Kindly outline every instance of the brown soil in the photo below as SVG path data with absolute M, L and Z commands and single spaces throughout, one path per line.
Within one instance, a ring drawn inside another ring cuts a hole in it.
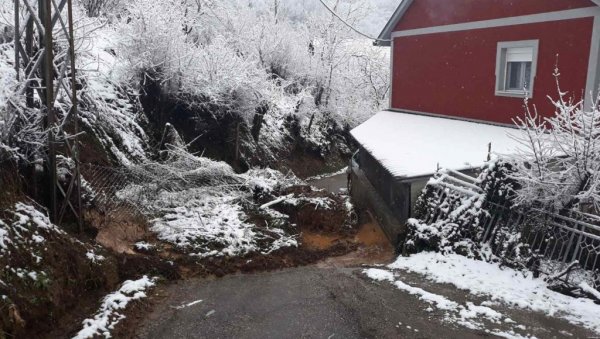
M 0 159 L 0 210 L 3 211 L 13 207 L 16 202 L 20 201 L 22 197 L 20 177 L 16 165 L 9 161 L 2 162 Z M 0 158 L 1 159 L 3 155 L 1 153 Z
M 290 216 L 290 222 L 297 225 L 301 232 L 314 232 L 323 235 L 348 236 L 353 235 L 358 230 L 352 226 L 353 222 L 345 206 L 345 200 L 339 195 L 335 195 L 322 190 L 316 190 L 309 186 L 294 186 L 284 190 L 278 195 L 283 196 L 293 194 L 297 197 L 302 198 L 318 198 L 327 199 L 333 204 L 327 208 L 323 207 L 311 202 L 305 202 L 296 206 L 285 204 L 281 204 L 271 207 L 276 210 Z
M 89 211 L 86 219 L 97 232 L 96 241 L 113 251 L 101 253 L 108 259 L 100 266 L 91 265 L 85 254 L 88 247 L 66 235 L 53 238 L 49 243 L 48 249 L 50 261 L 41 264 L 53 276 L 50 285 L 41 289 L 34 286 L 24 286 L 17 294 L 2 292 L 12 297 L 10 304 L 4 305 L 9 312 L 3 313 L 0 319 L 0 327 L 10 335 L 21 337 L 37 337 L 54 338 L 74 335 L 80 330 L 83 319 L 93 316 L 103 296 L 115 290 L 121 281 L 129 279 L 138 279 L 143 275 L 158 276 L 171 280 L 194 277 L 222 277 L 229 274 L 267 271 L 313 264 L 346 265 L 387 256 L 387 249 L 383 244 L 386 240 L 373 224 L 366 224 L 359 228 L 353 227 L 343 197 L 312 189 L 306 185 L 283 190 L 278 195 L 295 194 L 299 196 L 314 198 L 329 198 L 333 203 L 332 209 L 327 209 L 309 202 L 295 206 L 280 204 L 276 209 L 290 216 L 290 221 L 295 227 L 289 225 L 284 228 L 297 231 L 300 246 L 296 248 L 284 248 L 269 255 L 255 254 L 234 258 L 210 258 L 199 260 L 182 253 L 168 244 L 161 243 L 152 235 L 148 233 L 146 221 L 124 213 L 112 213 L 108 216 Z M 116 327 L 114 336 L 126 338 L 134 336 L 131 332 L 153 303 L 152 299 L 134 303 L 126 312 L 127 318 Z M 141 253 L 132 250 L 134 243 L 141 240 L 157 245 L 156 249 Z M 17 267 L 30 267 L 33 263 L 18 263 L 14 257 L 9 265 Z M 257 225 L 264 225 L 264 216 L 258 215 L 253 218 Z
M 91 227 L 97 230 L 96 241 L 103 246 L 117 253 L 122 253 L 135 254 L 132 248 L 135 243 L 141 240 L 148 235 L 147 222 L 142 216 L 133 214 L 132 212 L 121 207 L 107 213 L 100 213 L 96 210 L 86 211 L 85 219 Z
M 115 282 L 110 288 L 106 286 L 98 286 L 98 289 L 92 290 L 80 295 L 77 303 L 58 318 L 55 323 L 51 324 L 51 331 L 36 331 L 34 337 L 47 338 L 74 337 L 82 327 L 83 320 L 91 317 L 97 312 L 99 304 L 105 295 L 114 291 L 119 284 Z M 111 259 L 112 264 L 115 265 L 115 281 L 135 280 L 145 275 L 159 277 L 169 280 L 179 280 L 181 277 L 177 265 L 173 265 L 155 256 L 135 255 L 121 254 Z M 143 300 L 137 301 L 129 306 L 126 312 L 128 319 L 127 325 L 139 316 L 144 314 L 143 310 L 148 306 L 147 301 Z M 121 338 L 117 331 L 112 337 Z
M 273 164 L 273 168 L 277 169 L 285 173 L 287 170 L 291 170 L 297 177 L 304 179 L 315 176 L 333 172 L 348 165 L 349 155 L 345 155 L 340 152 L 336 152 L 328 155 L 327 159 L 325 159 L 320 155 L 298 149 L 295 149 L 289 157 L 279 160 L 277 164 Z

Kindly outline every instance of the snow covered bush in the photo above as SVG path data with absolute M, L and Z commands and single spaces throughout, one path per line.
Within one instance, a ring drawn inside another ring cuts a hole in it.
M 12 96 L 17 86 L 16 73 L 13 67 L 10 66 L 14 64 L 13 58 L 9 56 L 12 51 L 12 46 L 8 44 L 0 44 L 0 142 L 8 143 L 9 131 L 16 117 L 13 112 L 10 111 L 9 100 Z
M 533 255 L 528 245 L 522 242 L 520 229 L 511 224 L 507 224 L 497 221 L 508 216 L 512 207 L 517 184 L 510 178 L 514 171 L 511 164 L 500 160 L 490 162 L 484 166 L 480 175 L 471 182 L 454 179 L 452 172 L 442 171 L 429 181 L 417 203 L 417 217 L 408 221 L 408 232 L 403 249 L 404 253 L 415 253 L 423 251 L 434 251 L 446 254 L 455 253 L 472 258 L 489 261 L 499 261 L 512 267 L 524 268 L 530 266 Z M 487 222 L 498 217 L 495 228 L 488 228 Z
M 476 240 L 477 236 L 480 231 L 479 226 L 480 221 L 486 213 L 481 207 L 486 197 L 479 189 L 462 189 L 443 182 L 450 174 L 441 171 L 429 181 L 418 201 L 416 208 L 418 212 L 416 218 L 408 219 L 408 232 L 403 249 L 403 253 L 415 253 L 423 251 L 436 251 L 444 253 L 459 253 L 471 257 L 477 257 L 480 247 Z
M 521 205 L 537 204 L 557 212 L 577 208 L 587 212 L 600 213 L 600 95 L 592 107 L 585 107 L 583 102 L 567 97 L 567 93 L 561 91 L 559 84 L 559 74 L 557 70 L 555 74 L 559 97 L 551 100 L 556 110 L 552 116 L 545 117 L 537 113 L 537 109 L 528 105 L 524 117 L 515 119 L 516 124 L 523 133 L 515 137 L 522 145 L 517 155 L 511 158 L 515 171 L 511 177 L 518 182 L 521 187 L 517 192 L 517 203 Z
M 145 75 L 155 78 L 167 94 L 180 99 L 190 105 L 215 104 L 229 107 L 226 111 L 241 115 L 249 123 L 263 106 L 267 110 L 260 114 L 278 117 L 298 114 L 303 118 L 321 120 L 323 113 L 342 124 L 356 125 L 384 105 L 389 86 L 388 65 L 389 58 L 386 50 L 371 46 L 369 41 L 359 38 L 337 19 L 320 11 L 302 13 L 304 20 L 296 18 L 297 12 L 292 13 L 293 6 L 278 1 L 270 2 L 240 0 L 224 2 L 199 1 L 192 3 L 157 2 L 146 0 L 134 0 L 129 3 L 117 27 L 121 39 L 117 53 L 128 63 L 131 77 Z M 339 8 L 347 9 L 345 16 L 350 23 L 357 23 L 366 11 L 364 4 L 341 1 Z
M 97 17 L 103 14 L 109 13 L 117 8 L 121 1 L 122 0 L 80 0 L 81 4 L 82 4 L 86 11 L 88 16 L 93 17 Z
M 82 128 L 102 147 L 104 152 L 117 164 L 126 165 L 146 160 L 150 141 L 146 127 L 147 120 L 143 113 L 135 88 L 129 82 L 129 76 L 128 65 L 119 57 L 115 54 L 116 42 L 119 38 L 117 31 L 103 19 L 85 17 L 83 9 L 76 7 L 77 23 L 76 36 L 80 47 L 77 51 L 76 62 L 83 71 L 78 73 L 82 87 L 79 92 L 80 100 L 80 117 Z

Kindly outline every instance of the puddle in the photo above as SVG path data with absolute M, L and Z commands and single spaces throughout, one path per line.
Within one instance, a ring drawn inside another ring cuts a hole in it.
M 335 194 L 340 193 L 347 193 L 347 174 L 343 173 L 342 174 L 338 174 L 309 181 L 309 184 L 320 189 L 323 189 Z

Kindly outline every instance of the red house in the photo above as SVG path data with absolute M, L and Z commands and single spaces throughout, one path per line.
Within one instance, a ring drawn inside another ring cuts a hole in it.
M 361 147 L 352 162 L 353 195 L 360 201 L 366 201 L 377 213 L 391 238 L 397 236 L 407 218 L 412 217 L 415 200 L 428 178 L 440 167 L 465 172 L 475 171 L 490 155 L 513 152 L 516 146 L 509 133 L 519 133 L 510 127 L 514 118 L 523 114 L 524 99 L 536 106 L 540 114 L 553 114 L 554 109 L 547 96 L 557 96 L 555 69 L 559 69 L 561 90 L 590 107 L 599 91 L 600 79 L 600 0 L 403 0 L 380 35 L 378 45 L 391 47 L 391 67 L 392 81 L 389 110 L 378 114 L 351 132 Z
M 557 64 L 561 74 L 561 87 L 576 97 L 585 96 L 590 103 L 592 92 L 596 92 L 600 81 L 600 0 L 403 0 L 379 37 L 383 40 L 390 40 L 393 55 L 391 109 L 434 114 L 506 124 L 511 124 L 513 116 L 522 112 L 524 88 L 528 89 L 531 100 L 542 112 L 554 112 L 546 96 L 556 93 L 554 70 Z

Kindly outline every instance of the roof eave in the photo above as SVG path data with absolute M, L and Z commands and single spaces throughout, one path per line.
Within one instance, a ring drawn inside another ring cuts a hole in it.
M 374 45 L 379 46 L 390 46 L 391 44 L 392 34 L 395 28 L 406 12 L 414 0 L 402 0 L 398 7 L 378 37 L 378 41 L 375 42 Z M 600 0 L 590 0 L 596 5 L 600 6 Z
M 381 46 L 391 46 L 391 37 L 394 30 L 398 23 L 402 18 L 414 0 L 402 0 L 398 7 L 378 37 L 378 41 L 374 45 Z M 593 0 L 599 2 L 600 0 Z

